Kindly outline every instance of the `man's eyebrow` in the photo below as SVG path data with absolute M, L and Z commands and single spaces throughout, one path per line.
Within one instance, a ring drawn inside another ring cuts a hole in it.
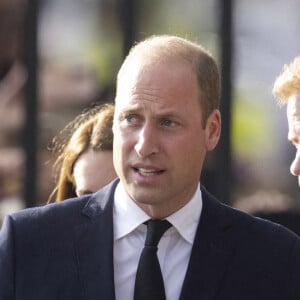
M 135 113 L 141 111 L 141 108 L 131 105 L 133 106 L 128 106 L 120 109 L 119 112 L 120 115 L 128 113 Z

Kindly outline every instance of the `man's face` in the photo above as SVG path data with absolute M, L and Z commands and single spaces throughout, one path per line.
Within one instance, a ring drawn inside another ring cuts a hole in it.
M 202 113 L 199 103 L 199 97 L 196 77 L 186 65 L 160 63 L 144 65 L 140 63 L 131 68 L 118 83 L 114 124 L 114 164 L 118 175 L 123 183 L 128 194 L 141 208 L 153 217 L 166 217 L 180 208 L 193 196 L 199 181 L 202 166 L 206 151 L 213 149 L 219 137 L 220 121 L 219 111 L 215 111 L 211 116 L 205 129 L 201 128 Z
M 296 95 L 292 95 L 288 100 L 287 107 L 287 114 L 289 129 L 288 135 L 288 139 L 293 143 L 296 148 L 296 153 L 295 158 L 291 165 L 290 170 L 293 175 L 298 176 L 298 183 L 300 187 L 300 94 Z

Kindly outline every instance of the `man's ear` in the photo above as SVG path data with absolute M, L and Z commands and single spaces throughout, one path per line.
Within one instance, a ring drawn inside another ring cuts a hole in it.
M 206 150 L 208 151 L 212 151 L 216 146 L 219 140 L 221 132 L 221 116 L 220 111 L 216 109 L 209 116 L 207 120 L 205 130 L 206 146 Z

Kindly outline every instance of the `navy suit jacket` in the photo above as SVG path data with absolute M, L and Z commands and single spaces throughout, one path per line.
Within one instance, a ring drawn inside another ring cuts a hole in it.
M 0 233 L 0 300 L 75 300 L 79 299 L 94 300 L 111 300 L 115 299 L 114 290 L 113 257 L 113 221 L 112 206 L 115 187 L 118 181 L 114 182 L 94 194 L 38 208 L 27 209 L 6 217 Z M 300 240 L 296 235 L 279 225 L 253 217 L 221 204 L 203 188 L 203 209 L 193 246 L 189 264 L 183 285 L 180 299 L 219 300 L 279 300 L 300 299 Z

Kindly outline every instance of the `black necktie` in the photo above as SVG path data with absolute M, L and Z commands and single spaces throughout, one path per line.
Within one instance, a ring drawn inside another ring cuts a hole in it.
M 157 255 L 157 246 L 161 237 L 164 233 L 171 225 L 168 221 L 164 220 L 149 220 L 147 223 L 147 233 L 145 243 L 145 245 L 141 254 L 137 270 L 136 277 L 134 293 L 134 300 L 165 300 L 165 291 L 164 286 L 163 279 Z

